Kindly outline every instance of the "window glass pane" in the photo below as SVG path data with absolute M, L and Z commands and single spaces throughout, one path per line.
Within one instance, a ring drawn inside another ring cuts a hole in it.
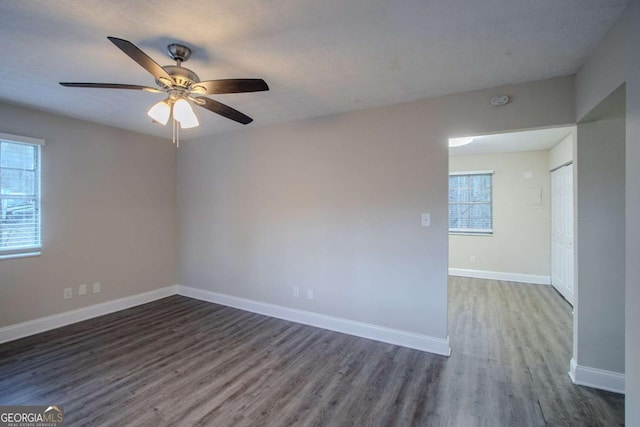
M 31 170 L 35 170 L 35 153 L 36 147 L 31 145 L 20 144 L 3 142 L 0 146 L 0 167 L 5 168 L 11 168 Z
M 471 229 L 472 227 L 472 222 L 471 218 L 469 214 L 469 207 L 467 206 L 464 213 L 462 214 L 461 219 L 461 228 L 466 229 Z
M 449 227 L 452 228 L 458 228 L 459 226 L 459 216 L 458 214 L 459 206 L 454 204 L 450 204 L 449 207 Z
M 2 199 L 2 208 L 3 218 L 0 224 L 0 249 L 17 248 L 27 246 L 31 247 L 39 245 L 39 235 L 38 216 L 36 200 L 32 199 Z
M 37 249 L 41 246 L 39 162 L 40 147 L 38 146 L 0 141 L 0 255 L 13 254 L 19 252 L 27 252 L 32 249 Z
M 36 175 L 35 171 L 30 171 L 15 169 L 0 169 L 1 195 L 15 195 L 34 196 L 36 191 L 35 182 Z
M 458 202 L 466 202 L 470 201 L 470 190 L 469 192 L 470 181 L 468 176 L 459 176 L 458 189 L 459 187 Z
M 484 230 L 490 232 L 492 228 L 492 191 L 491 187 L 492 183 L 492 174 L 469 174 L 467 175 L 453 175 L 449 177 L 449 228 L 458 231 L 482 232 Z
M 474 202 L 490 202 L 490 175 L 477 175 L 471 177 L 471 195 L 470 200 Z
M 471 207 L 472 212 L 470 216 L 472 219 L 470 226 L 470 228 L 479 229 L 487 229 L 491 228 L 491 206 L 488 204 L 478 204 Z
M 457 189 L 455 180 L 450 179 L 449 184 L 449 203 L 455 203 L 458 199 L 458 189 Z

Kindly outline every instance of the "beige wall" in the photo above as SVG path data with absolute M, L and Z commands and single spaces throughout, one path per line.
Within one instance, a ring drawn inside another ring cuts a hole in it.
M 0 104 L 0 132 L 46 139 L 42 152 L 42 207 L 43 247 L 41 256 L 0 261 L 0 327 L 34 319 L 175 284 L 176 268 L 175 148 L 169 141 L 6 104 Z M 76 296 L 78 285 L 102 282 L 102 293 Z M 70 300 L 63 300 L 64 287 L 74 287 L 74 297 Z
M 575 131 L 568 135 L 549 150 L 549 171 L 554 170 L 573 161 L 574 155 Z
M 627 56 L 626 105 L 626 197 L 625 201 L 626 209 L 626 258 L 625 273 L 626 291 L 625 298 L 626 308 L 625 312 L 626 320 L 625 338 L 626 382 L 626 425 L 632 426 L 640 420 L 640 362 L 640 327 L 640 311 L 636 308 L 640 300 L 640 264 L 637 260 L 640 253 L 640 194 L 637 187 L 640 182 L 640 42 L 640 2 L 636 0 L 631 5 L 625 15 L 629 22 L 628 33 L 625 47 Z
M 576 250 L 578 261 L 576 273 L 577 289 L 577 314 L 575 318 L 578 329 L 574 358 L 579 365 L 611 371 L 624 373 L 625 251 L 625 90 L 624 85 L 595 108 L 587 119 L 578 123 L 577 156 L 577 207 Z
M 627 28 L 627 22 L 630 14 L 624 13 L 620 19 L 609 31 L 605 37 L 581 66 L 575 78 L 575 87 L 576 119 L 580 120 L 585 116 L 626 80 L 628 72 L 627 67 L 627 39 L 632 43 L 633 39 L 628 37 Z
M 180 284 L 441 338 L 447 337 L 447 233 L 448 137 L 573 123 L 573 78 L 561 78 L 476 92 L 241 131 L 189 141 L 181 145 L 178 155 L 178 198 L 180 233 Z M 492 108 L 488 100 L 496 94 L 511 94 L 513 102 L 506 107 Z M 315 289 L 315 300 L 292 298 L 292 286 Z M 420 226 L 420 213 L 431 212 L 431 228 Z
M 624 311 L 624 350 L 617 346 L 614 353 L 609 344 L 611 339 L 600 326 L 591 332 L 580 325 L 581 321 L 574 322 L 574 358 L 582 345 L 581 340 L 587 339 L 589 348 L 595 352 L 598 359 L 611 358 L 614 365 L 625 359 L 625 401 L 626 425 L 639 426 L 640 414 L 640 341 L 640 311 L 636 308 L 640 300 L 640 265 L 637 261 L 640 250 L 640 194 L 637 187 L 640 180 L 640 43 L 640 1 L 634 0 L 629 6 L 620 19 L 581 68 L 576 77 L 576 98 L 577 120 L 582 119 L 624 82 L 626 89 L 626 111 L 624 118 L 626 131 L 625 140 L 625 157 L 624 162 L 626 171 L 624 256 L 626 260 L 624 267 L 625 271 L 624 308 L 616 307 L 617 313 Z M 617 342 L 621 330 L 617 330 L 615 338 Z M 619 320 L 614 316 L 614 323 Z M 605 324 L 606 329 L 610 329 L 609 325 Z M 625 356 L 619 355 L 622 350 Z
M 449 239 L 449 268 L 489 271 L 544 276 L 550 276 L 550 195 L 549 152 L 545 151 L 504 153 L 449 157 L 449 172 L 458 172 L 482 170 L 493 170 L 493 235 L 487 236 L 450 234 Z M 542 193 L 541 204 L 534 204 L 531 192 L 539 189 Z M 530 172 L 532 176 L 528 178 L 524 177 L 525 172 Z M 471 256 L 475 257 L 475 262 L 471 261 Z

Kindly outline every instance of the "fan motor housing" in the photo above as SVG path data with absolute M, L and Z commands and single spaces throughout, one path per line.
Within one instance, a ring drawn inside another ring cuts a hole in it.
M 179 66 L 170 65 L 161 67 L 175 80 L 175 85 L 184 88 L 188 88 L 194 83 L 200 82 L 200 80 L 196 73 L 189 69 Z M 162 86 L 162 82 L 156 80 L 157 83 Z

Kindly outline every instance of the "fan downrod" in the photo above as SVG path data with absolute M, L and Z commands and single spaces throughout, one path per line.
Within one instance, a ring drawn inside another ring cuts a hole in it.
M 170 57 L 179 63 L 185 62 L 190 58 L 192 51 L 189 47 L 178 43 L 172 43 L 167 46 L 167 50 Z

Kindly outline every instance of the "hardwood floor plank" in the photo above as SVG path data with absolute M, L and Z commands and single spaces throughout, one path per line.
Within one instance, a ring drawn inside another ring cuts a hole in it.
M 566 374 L 571 353 L 571 308 L 550 286 L 451 277 L 449 287 L 449 326 L 453 355 L 449 358 L 284 321 L 180 296 L 172 297 L 0 345 L 0 404 L 58 404 L 64 406 L 67 425 L 125 426 L 465 426 L 624 425 L 624 398 L 618 395 L 573 385 Z

